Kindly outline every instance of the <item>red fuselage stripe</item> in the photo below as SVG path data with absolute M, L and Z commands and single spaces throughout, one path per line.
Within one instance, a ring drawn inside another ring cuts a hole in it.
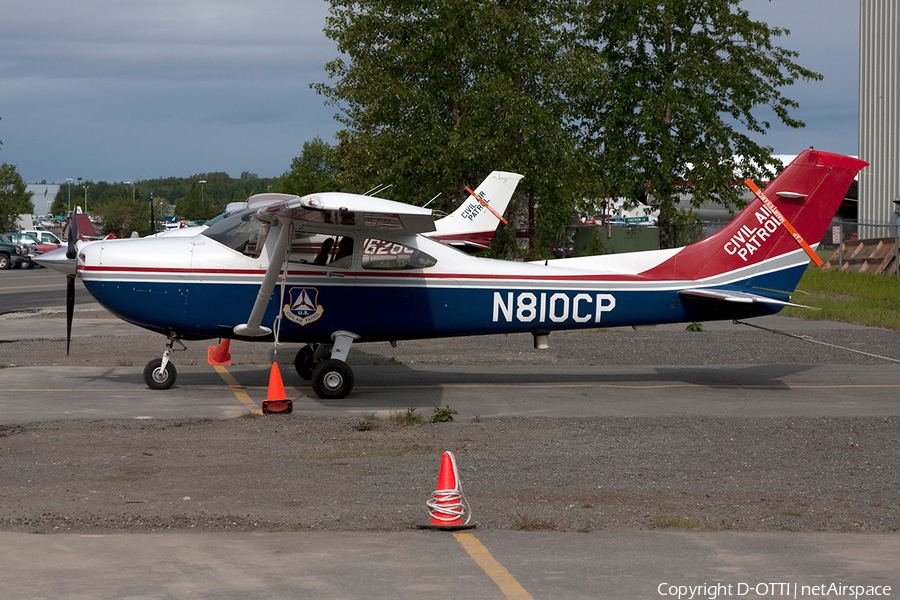
M 399 273 L 377 272 L 351 272 L 348 276 L 364 278 L 431 279 L 501 280 L 554 281 L 646 281 L 647 279 L 639 275 L 561 275 L 555 276 L 533 275 L 472 274 L 456 273 Z M 265 270 L 202 269 L 130 267 L 98 266 L 79 266 L 78 270 L 85 273 L 123 273 L 150 274 L 163 276 L 182 275 L 200 276 L 205 275 L 263 275 Z M 329 272 L 291 270 L 288 275 L 295 276 L 326 277 Z

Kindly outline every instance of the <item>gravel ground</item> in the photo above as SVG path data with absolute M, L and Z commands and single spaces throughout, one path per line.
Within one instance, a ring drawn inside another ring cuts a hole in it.
M 451 449 L 456 455 L 464 490 L 479 528 L 584 531 L 665 528 L 764 531 L 896 531 L 900 526 L 900 418 L 503 418 L 402 427 L 387 420 L 339 418 L 248 417 L 229 420 L 52 422 L 0 427 L 0 530 L 37 532 L 186 531 L 399 530 L 428 521 L 425 502 L 436 485 L 441 452 Z M 741 364 L 887 364 L 881 359 L 742 327 L 718 326 L 699 333 L 677 327 L 639 333 L 631 330 L 553 334 L 551 351 L 533 351 L 529 335 L 400 343 L 400 347 L 356 345 L 351 353 L 351 364 L 639 364 L 662 365 Z M 73 355 L 66 359 L 64 340 L 22 341 L 0 345 L 0 367 L 39 365 L 102 365 L 140 366 L 162 352 L 161 336 L 136 335 L 73 339 Z M 869 328 L 835 327 L 815 332 L 817 340 L 900 359 L 900 332 Z M 271 364 L 267 344 L 233 344 L 234 364 Z M 205 364 L 207 343 L 193 343 L 178 358 L 178 364 Z M 279 362 L 292 363 L 294 346 L 279 355 Z

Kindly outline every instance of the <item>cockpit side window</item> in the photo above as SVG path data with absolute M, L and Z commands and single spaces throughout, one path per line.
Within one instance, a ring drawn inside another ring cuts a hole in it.
M 374 238 L 370 238 L 365 241 L 362 254 L 362 268 L 369 270 L 399 270 L 422 269 L 430 268 L 436 264 L 437 260 L 428 254 L 415 248 L 400 243 Z
M 352 236 L 343 236 L 331 234 L 325 234 L 301 229 L 294 232 L 291 242 L 291 248 L 289 262 L 293 264 L 301 264 L 342 269 L 347 269 L 352 266 L 353 240 Z

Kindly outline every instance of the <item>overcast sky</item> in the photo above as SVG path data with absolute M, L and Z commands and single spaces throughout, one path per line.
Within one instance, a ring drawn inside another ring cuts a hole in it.
M 134 3 L 117 0 L 31 0 L 21 3 L 4 2 L 0 14 L 0 162 L 13 163 L 27 182 L 63 183 L 68 178 L 110 182 L 224 171 L 237 178 L 245 170 L 263 177 L 277 177 L 289 169 L 292 158 L 300 154 L 303 143 L 317 136 L 332 144 L 339 124 L 309 84 L 328 81 L 323 65 L 336 56 L 335 44 L 322 33 L 329 4 L 323 0 L 149 0 Z M 761 140 L 780 154 L 796 154 L 811 145 L 824 150 L 849 154 L 857 153 L 858 22 L 859 2 L 845 0 L 743 0 L 752 17 L 792 31 L 777 44 L 800 52 L 799 64 L 824 74 L 825 81 L 795 85 L 785 93 L 802 106 L 793 114 L 808 124 L 802 131 L 777 125 Z

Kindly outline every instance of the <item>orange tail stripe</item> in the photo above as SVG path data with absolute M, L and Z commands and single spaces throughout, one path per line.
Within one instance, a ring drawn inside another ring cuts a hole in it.
M 498 213 L 486 202 L 479 196 L 467 186 L 464 188 L 475 198 L 483 205 L 496 217 L 505 224 L 509 222 L 505 219 Z
M 823 262 L 804 239 L 801 235 L 792 225 L 780 212 L 774 204 L 765 195 L 749 177 L 745 183 L 761 201 L 769 211 L 773 213 L 775 216 L 809 256 L 814 261 L 817 266 L 821 267 Z

